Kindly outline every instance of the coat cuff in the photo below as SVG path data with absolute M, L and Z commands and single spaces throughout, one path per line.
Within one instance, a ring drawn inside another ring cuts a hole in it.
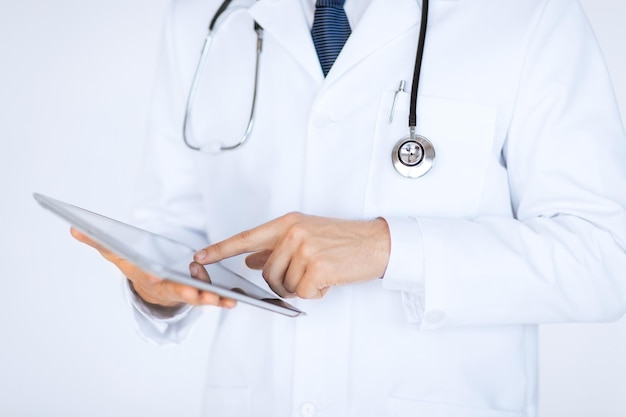
M 417 323 L 421 322 L 424 310 L 425 279 L 424 254 L 422 235 L 417 219 L 410 218 L 385 218 L 389 228 L 391 243 L 391 248 L 389 262 L 382 281 L 383 289 L 402 292 L 402 302 L 408 322 Z
M 179 308 L 172 308 L 162 307 L 147 303 L 136 293 L 129 280 L 125 279 L 123 284 L 126 297 L 131 308 L 136 322 L 136 328 L 139 334 L 145 339 L 158 345 L 175 345 L 181 343 L 188 335 L 201 311 L 188 304 Z

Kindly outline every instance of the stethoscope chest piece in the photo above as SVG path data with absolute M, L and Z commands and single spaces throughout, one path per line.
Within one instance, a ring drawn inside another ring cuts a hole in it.
M 431 142 L 426 138 L 422 136 L 413 134 L 404 137 L 397 142 L 392 151 L 392 162 L 395 169 L 399 174 L 407 178 L 419 178 L 428 172 L 433 167 L 435 156 L 435 151 Z

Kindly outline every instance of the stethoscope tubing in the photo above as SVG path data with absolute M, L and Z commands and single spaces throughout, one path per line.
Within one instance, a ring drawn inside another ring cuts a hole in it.
M 248 123 L 245 131 L 239 142 L 230 146 L 221 145 L 219 150 L 224 151 L 234 150 L 245 144 L 248 139 L 252 131 L 256 117 L 256 107 L 258 91 L 258 85 L 260 62 L 260 58 L 263 46 L 263 29 L 256 21 L 254 24 L 257 35 L 257 42 L 256 57 L 255 72 L 253 94 L 252 104 Z
M 190 135 L 189 131 L 191 123 L 191 112 L 195 99 L 202 73 L 203 73 L 206 65 L 208 55 L 213 38 L 213 30 L 209 29 L 208 33 L 204 41 L 200 59 L 195 71 L 194 75 L 187 99 L 183 125 L 183 139 L 186 146 L 195 151 L 202 151 L 201 147 L 196 146 L 190 142 Z
M 201 79 L 204 72 L 215 31 L 222 16 L 228 8 L 232 0 L 224 0 L 211 20 L 201 53 L 200 59 L 195 71 L 187 99 L 183 124 L 183 139 L 186 146 L 193 150 L 200 151 L 208 150 L 210 152 L 231 151 L 239 148 L 246 143 L 250 136 L 255 122 L 257 96 L 260 67 L 260 59 L 263 43 L 263 29 L 258 23 L 254 21 L 254 29 L 257 34 L 257 44 L 253 96 L 249 119 L 245 130 L 239 141 L 232 145 L 215 144 L 206 148 L 196 145 L 196 141 L 191 140 L 191 126 L 192 110 Z M 422 8 L 420 29 L 412 82 L 409 117 L 408 123 L 409 127 L 409 137 L 401 139 L 399 143 L 406 144 L 406 139 L 417 144 L 421 150 L 426 152 L 428 167 L 423 167 L 419 177 L 429 170 L 435 157 L 434 149 L 428 139 L 421 136 L 416 135 L 417 117 L 417 103 L 428 21 L 429 5 L 429 0 L 422 0 Z M 405 164 L 396 153 L 397 144 L 392 155 L 394 165 L 397 171 L 401 164 Z M 408 168 L 416 173 L 415 165 L 409 164 Z M 401 175 L 413 177 L 402 172 L 398 171 Z
M 424 53 L 427 28 L 428 22 L 429 0 L 422 0 L 422 11 L 420 31 L 417 50 L 412 83 L 409 119 L 409 128 L 414 130 L 417 124 L 417 102 L 422 64 Z
M 186 104 L 182 132 L 185 145 L 189 148 L 196 151 L 207 151 L 213 153 L 224 151 L 229 151 L 237 149 L 246 143 L 253 129 L 256 117 L 257 100 L 258 92 L 258 84 L 260 69 L 260 59 L 263 47 L 263 28 L 256 22 L 254 22 L 254 29 L 257 35 L 257 43 L 253 95 L 249 119 L 245 130 L 238 142 L 232 145 L 215 144 L 206 148 L 196 145 L 198 142 L 193 140 L 191 130 L 192 112 L 201 79 L 207 65 L 208 57 L 216 30 L 221 17 L 227 9 L 232 0 L 225 0 L 220 7 L 212 19 L 202 47 L 200 59 L 196 68 L 189 91 Z

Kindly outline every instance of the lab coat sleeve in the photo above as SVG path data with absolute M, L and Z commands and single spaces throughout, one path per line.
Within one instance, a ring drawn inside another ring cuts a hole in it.
M 195 153 L 185 146 L 182 139 L 182 124 L 185 106 L 186 91 L 188 80 L 181 73 L 179 51 L 176 50 L 174 23 L 175 10 L 170 10 L 166 22 L 157 69 L 152 105 L 149 134 L 143 149 L 133 207 L 132 216 L 135 222 L 147 229 L 186 243 L 195 248 L 204 247 L 207 243 L 201 193 L 201 187 L 196 169 Z M 170 9 L 175 9 L 177 2 L 171 2 Z
M 162 48 L 159 59 L 151 115 L 149 135 L 143 152 L 132 215 L 133 223 L 141 227 L 187 244 L 197 250 L 208 245 L 205 229 L 203 208 L 193 152 L 184 146 L 181 136 L 186 84 L 178 64 L 181 60 L 175 47 L 174 15 L 177 2 L 171 2 L 162 42 Z M 126 290 L 140 334 L 158 344 L 179 343 L 188 333 L 202 309 L 187 308 L 172 315 L 149 307 L 127 286 Z
M 143 338 L 157 345 L 176 345 L 184 341 L 191 331 L 197 319 L 201 314 L 201 309 L 187 305 L 179 309 L 161 308 L 157 306 L 151 305 L 142 300 L 138 294 L 134 291 L 129 281 L 124 280 L 124 292 L 133 312 L 133 316 L 137 324 L 137 331 Z
M 474 219 L 416 218 L 416 224 L 421 242 L 410 250 L 423 252 L 423 269 L 425 309 L 421 329 L 433 329 L 450 326 L 618 320 L 624 313 L 626 300 L 626 141 L 609 76 L 594 35 L 578 2 L 567 0 L 548 1 L 530 42 L 516 100 L 516 107 L 502 152 L 508 173 L 514 218 L 481 216 Z M 392 239 L 392 263 L 394 250 L 407 250 L 407 240 Z M 414 289 L 419 287 L 420 269 L 412 275 Z
M 424 279 L 424 258 L 423 239 L 416 218 L 386 218 L 390 234 L 391 246 L 389 262 L 383 278 L 383 289 L 395 291 L 400 291 L 404 310 L 408 321 L 412 323 L 419 323 L 423 320 L 425 287 Z

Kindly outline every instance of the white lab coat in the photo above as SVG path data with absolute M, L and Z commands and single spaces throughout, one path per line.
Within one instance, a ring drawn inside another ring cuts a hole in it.
M 332 288 L 322 300 L 294 302 L 308 314 L 295 320 L 240 304 L 234 311 L 210 310 L 220 318 L 207 369 L 206 416 L 323 416 L 528 417 L 537 415 L 537 323 L 609 320 L 624 314 L 626 291 L 626 142 L 607 71 L 591 30 L 577 0 L 432 0 L 418 107 L 418 133 L 431 139 L 438 158 L 432 171 L 420 179 L 404 179 L 393 170 L 390 150 L 407 131 L 409 92 L 399 94 L 392 124 L 389 119 L 394 94 L 401 80 L 411 83 L 421 7 L 416 0 L 372 0 L 327 78 L 323 78 L 309 33 L 307 17 L 299 0 L 261 0 L 248 9 L 240 9 L 220 29 L 196 109 L 195 135 L 233 143 L 244 130 L 251 102 L 255 39 L 251 16 L 265 28 L 256 125 L 248 144 L 236 151 L 210 155 L 187 150 L 180 135 L 184 103 L 208 20 L 218 1 L 182 0 L 173 4 L 166 31 L 153 124 L 135 218 L 144 226 L 200 247 L 291 211 L 345 218 L 386 217 L 393 240 L 390 264 L 383 279 L 359 285 Z M 165 319 L 136 303 L 136 314 L 142 334 L 162 344 L 183 339 L 199 309 Z M 230 267 L 262 284 L 259 274 L 246 269 L 240 258 L 227 262 Z

